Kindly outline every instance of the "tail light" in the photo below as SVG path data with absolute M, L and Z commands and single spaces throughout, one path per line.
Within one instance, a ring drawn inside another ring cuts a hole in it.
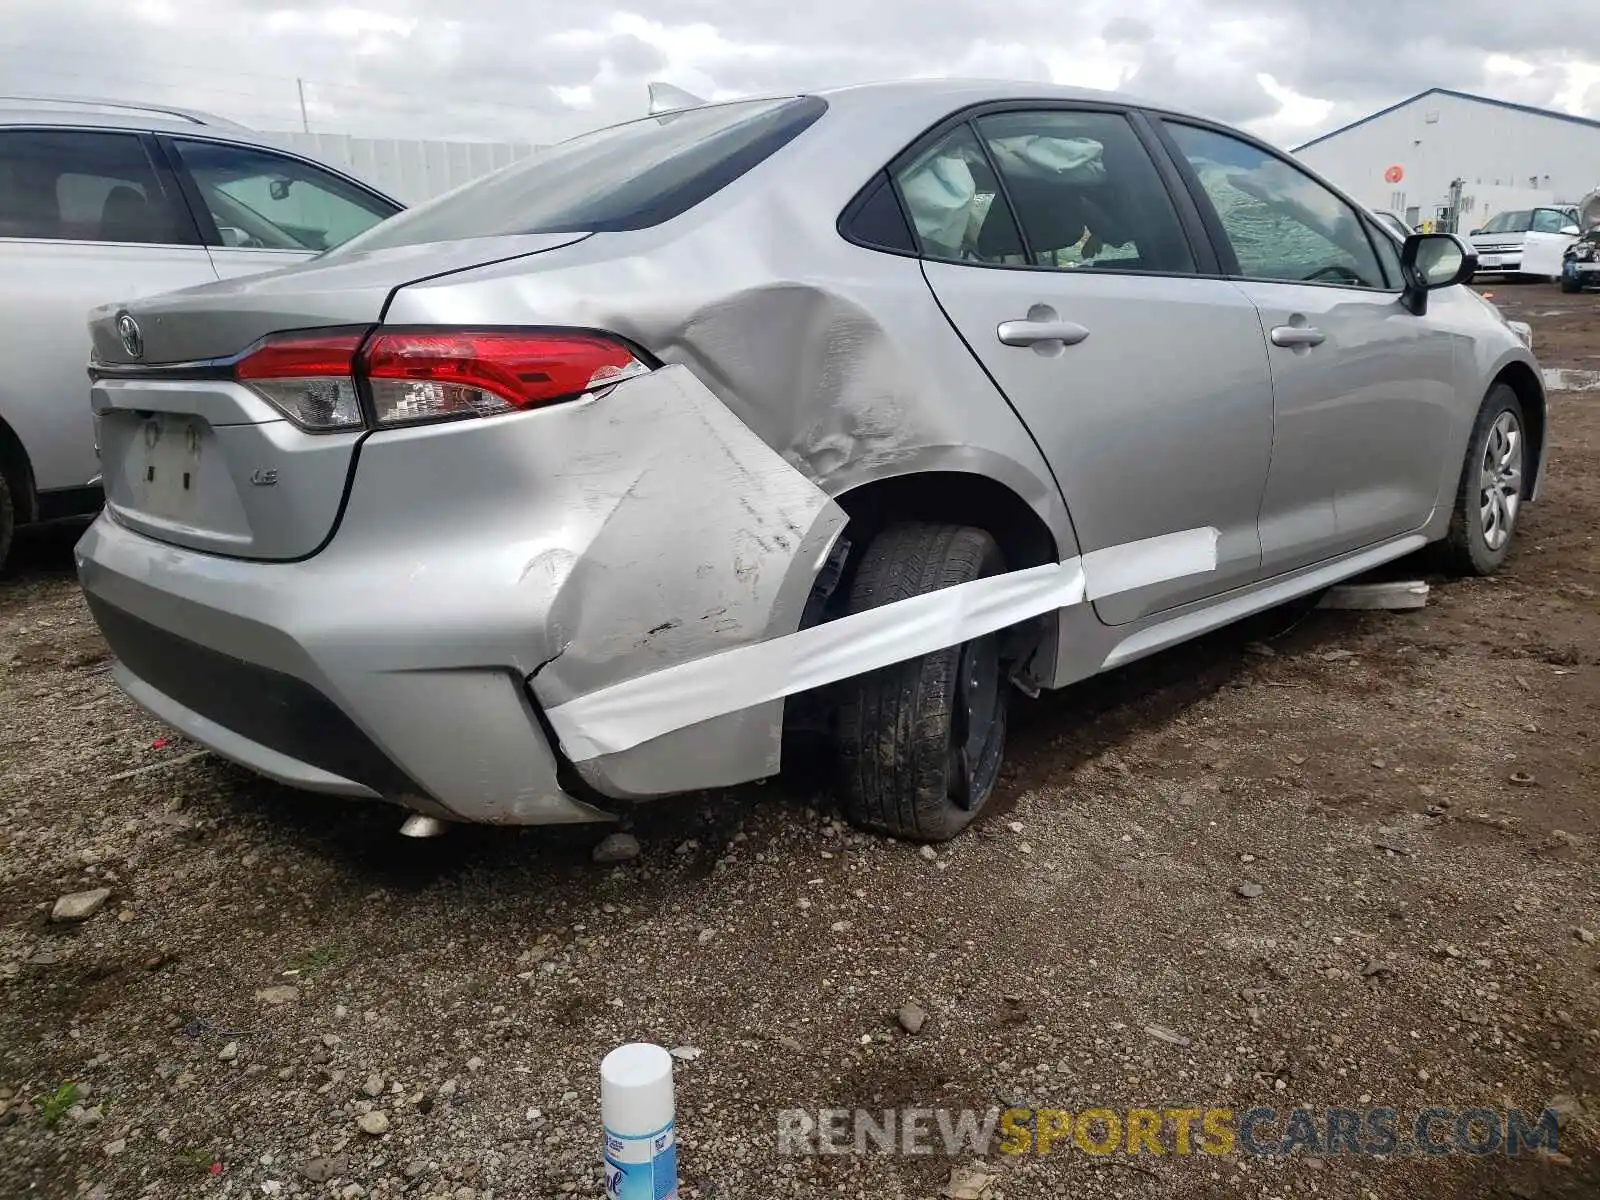
M 577 332 L 524 332 L 520 331 L 430 332 L 378 332 L 365 347 L 361 357 L 361 372 L 369 382 L 376 420 L 381 425 L 458 416 L 484 416 L 534 407 L 573 397 L 648 371 L 626 345 L 601 335 Z
M 625 343 L 587 331 L 454 330 L 429 329 L 413 331 L 326 330 L 270 336 L 234 364 L 234 375 L 302 427 L 315 432 L 358 428 L 364 425 L 356 379 L 366 382 L 378 426 L 513 412 L 575 398 L 650 370 Z
M 354 377 L 354 362 L 366 330 L 339 330 L 278 335 L 265 339 L 234 364 L 234 375 L 304 429 L 320 432 L 362 427 L 363 420 Z

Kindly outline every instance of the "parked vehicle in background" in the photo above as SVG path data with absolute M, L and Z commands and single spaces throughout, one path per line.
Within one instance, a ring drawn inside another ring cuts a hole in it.
M 96 512 L 103 497 L 85 374 L 88 310 L 115 297 L 136 297 L 290 265 L 344 241 L 401 209 L 396 202 L 324 165 L 264 144 L 249 129 L 189 110 L 76 100 L 0 96 L 0 363 L 0 567 L 16 525 Z
M 770 776 L 802 715 L 824 737 L 846 811 L 859 824 L 922 841 L 952 838 L 984 808 L 1000 772 L 1010 691 L 1062 687 L 1437 542 L 1451 569 L 1488 575 L 1504 562 L 1544 461 L 1545 399 L 1536 360 L 1492 307 L 1463 286 L 1474 258 L 1453 234 L 1391 238 L 1364 210 L 1270 146 L 1230 128 L 1111 94 L 1045 86 L 933 80 L 683 108 L 587 134 L 399 216 L 300 268 L 102 308 L 94 317 L 94 408 L 102 419 L 108 505 L 78 546 L 80 579 L 128 694 L 184 734 L 273 778 L 317 791 L 388 800 L 436 818 L 514 824 L 600 820 L 632 801 Z
M 1584 199 L 1578 207 L 1577 222 L 1582 234 L 1564 252 L 1560 284 L 1563 292 L 1575 293 L 1593 286 L 1600 286 L 1600 188 Z
M 1403 242 L 1412 235 L 1413 231 L 1399 215 L 1387 210 L 1374 210 L 1373 214 L 1381 224 Z
M 1500 212 L 1468 237 L 1478 257 L 1478 275 L 1507 277 L 1524 276 L 1553 280 L 1561 274 L 1562 255 L 1578 232 L 1578 214 L 1575 206 L 1551 206 Z

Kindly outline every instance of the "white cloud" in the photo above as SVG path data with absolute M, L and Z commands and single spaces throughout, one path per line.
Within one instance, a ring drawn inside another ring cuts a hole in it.
M 1600 117 L 1600 25 L 1588 12 L 1593 0 L 1454 0 L 1446 6 L 1424 0 L 1173 0 L 1014 0 L 999 10 L 988 0 L 870 0 L 652 0 L 652 5 L 572 4 L 567 0 L 374 0 L 321 5 L 314 0 L 209 0 L 203 5 L 143 0 L 4 0 L 7 21 L 0 25 L 0 73 L 8 90 L 151 100 L 205 108 L 265 128 L 299 125 L 298 80 L 304 80 L 312 126 L 357 134 L 546 141 L 644 111 L 646 82 L 660 79 L 715 97 L 835 85 L 885 77 L 966 74 L 1045 80 L 1135 91 L 1144 97 L 1243 123 L 1279 141 L 1296 142 L 1430 86 L 1448 86 Z

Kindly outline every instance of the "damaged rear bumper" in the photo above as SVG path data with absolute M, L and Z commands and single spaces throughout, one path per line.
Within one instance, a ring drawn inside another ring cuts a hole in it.
M 430 666 L 416 653 L 382 651 L 382 637 L 427 637 L 423 623 L 409 626 L 376 607 L 367 610 L 382 635 L 346 637 L 326 619 L 342 607 L 338 588 L 311 590 L 315 573 L 299 578 L 292 599 L 275 586 L 287 571 L 301 576 L 307 564 L 262 564 L 219 559 L 156 545 L 103 514 L 78 544 L 79 570 L 91 610 L 117 660 L 115 680 L 136 702 L 185 736 L 269 778 L 310 791 L 392 801 L 420 811 L 460 820 L 520 824 L 604 820 L 606 813 L 566 793 L 557 780 L 558 768 L 520 674 L 507 666 Z
M 118 659 L 117 680 L 142 706 L 202 744 L 269 777 L 310 790 L 393 800 L 423 811 L 467 821 L 530 824 L 605 819 L 604 800 L 643 798 L 741 782 L 778 770 L 782 701 L 754 706 L 568 767 L 548 731 L 540 707 L 727 648 L 795 632 L 813 579 L 843 524 L 843 514 L 822 492 L 763 443 L 682 367 L 667 367 L 593 399 L 488 421 L 423 426 L 375 434 L 362 444 L 341 523 L 325 550 L 303 561 L 262 563 L 221 557 L 161 543 L 102 515 L 78 545 L 79 574 L 93 613 Z

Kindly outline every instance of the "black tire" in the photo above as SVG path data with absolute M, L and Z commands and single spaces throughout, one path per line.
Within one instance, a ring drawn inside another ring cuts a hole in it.
M 9 484 L 3 471 L 0 471 L 0 570 L 4 570 L 12 540 L 15 527 L 15 507 Z
M 1583 291 L 1582 286 L 1579 280 L 1562 275 L 1559 280 L 1561 292 L 1567 294 L 1574 294 Z
M 848 819 L 863 827 L 919 842 L 945 841 L 957 835 L 980 812 L 995 787 L 1004 750 L 1008 685 L 999 656 L 1001 633 L 997 633 L 860 676 L 839 685 L 837 736 L 843 803 Z M 950 524 L 906 523 L 887 526 L 868 546 L 854 575 L 847 602 L 852 613 L 1003 572 L 1006 566 L 996 541 L 981 529 Z
M 1481 407 L 1473 428 L 1462 470 L 1448 533 L 1439 550 L 1442 567 L 1450 573 L 1465 576 L 1488 576 L 1498 571 L 1505 561 L 1515 541 L 1517 520 L 1531 480 L 1534 461 L 1527 435 L 1527 423 L 1521 403 L 1514 390 L 1503 383 L 1492 388 Z M 1482 472 L 1492 430 L 1503 414 L 1511 414 L 1522 437 L 1521 479 L 1517 497 L 1517 512 L 1510 521 L 1508 534 L 1501 545 L 1490 545 L 1482 510 L 1483 503 Z

